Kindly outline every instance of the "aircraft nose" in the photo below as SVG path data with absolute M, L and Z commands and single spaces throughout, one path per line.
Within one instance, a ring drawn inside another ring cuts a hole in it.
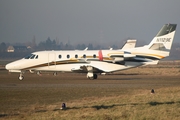
M 21 69 L 21 66 L 23 62 L 22 60 L 18 60 L 7 64 L 5 67 L 7 70 L 17 70 Z
M 8 70 L 13 69 L 13 65 L 10 63 L 8 64 L 4 67 Z

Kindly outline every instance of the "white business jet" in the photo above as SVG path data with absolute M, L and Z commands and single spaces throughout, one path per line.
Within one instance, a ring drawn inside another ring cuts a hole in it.
M 50 71 L 54 73 L 55 76 L 58 72 L 76 72 L 87 73 L 87 78 L 92 79 L 97 79 L 97 73 L 101 73 L 104 74 L 127 69 L 133 68 L 139 66 L 153 64 L 157 64 L 159 60 L 169 56 L 170 51 L 174 37 L 177 24 L 165 24 L 158 33 L 149 44 L 142 47 L 126 47 L 122 49 L 116 50 L 88 50 L 54 51 L 45 51 L 35 52 L 19 60 L 13 62 L 6 65 L 6 69 L 10 72 L 18 72 L 20 73 L 19 80 L 23 80 L 23 75 L 26 71 L 30 71 L 32 73 L 36 72 L 39 73 L 42 71 Z

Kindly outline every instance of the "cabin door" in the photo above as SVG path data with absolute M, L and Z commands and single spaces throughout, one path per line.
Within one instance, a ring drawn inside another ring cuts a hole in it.
M 48 56 L 48 64 L 49 68 L 55 68 L 56 66 L 56 57 L 55 53 L 49 53 Z

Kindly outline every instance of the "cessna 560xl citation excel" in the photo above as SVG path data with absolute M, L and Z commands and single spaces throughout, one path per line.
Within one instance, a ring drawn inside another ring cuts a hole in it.
M 82 50 L 60 51 L 45 51 L 35 52 L 19 60 L 10 63 L 6 65 L 6 69 L 10 72 L 18 72 L 20 73 L 19 80 L 23 80 L 23 76 L 26 71 L 30 71 L 32 73 L 36 72 L 39 73 L 42 71 L 51 71 L 55 75 L 59 72 L 74 72 L 87 73 L 87 78 L 92 79 L 97 79 L 97 73 L 101 73 L 104 74 L 112 72 L 119 71 L 132 68 L 139 66 L 153 64 L 157 64 L 159 60 L 169 56 L 170 51 L 174 37 L 177 24 L 165 24 L 158 33 L 149 44 L 142 47 L 127 47 L 123 49 L 113 50 L 112 49 L 108 50 Z

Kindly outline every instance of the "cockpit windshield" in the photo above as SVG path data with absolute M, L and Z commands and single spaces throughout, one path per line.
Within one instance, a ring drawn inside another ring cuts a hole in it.
M 32 54 L 30 54 L 25 57 L 23 58 L 26 59 L 38 59 L 38 55 Z
M 31 59 L 35 59 L 33 58 L 37 55 L 33 55 L 29 58 Z

